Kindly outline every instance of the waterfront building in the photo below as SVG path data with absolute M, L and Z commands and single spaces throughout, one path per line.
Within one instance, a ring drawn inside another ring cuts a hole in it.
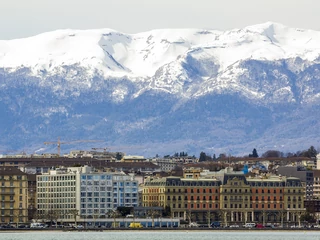
M 79 175 L 81 168 L 74 168 L 72 169 L 62 169 L 52 170 L 47 173 L 42 174 L 37 176 L 37 213 L 34 218 L 35 222 L 39 219 L 43 219 L 51 221 L 67 221 L 75 218 L 72 211 L 77 210 L 77 192 L 76 188 L 78 188 L 78 194 L 79 192 Z
M 149 207 L 154 206 L 169 207 L 173 218 L 176 217 L 183 219 L 189 219 L 193 216 L 198 219 L 203 219 L 211 210 L 211 214 L 218 214 L 219 206 L 219 187 L 221 183 L 218 179 L 189 179 L 177 177 L 167 177 L 165 178 L 147 179 L 143 188 L 143 207 Z
M 305 213 L 304 202 L 304 188 L 301 183 L 300 179 L 292 177 L 266 176 L 256 177 L 247 177 L 241 172 L 234 172 L 229 168 L 215 173 L 206 174 L 207 178 L 199 178 L 197 173 L 197 178 L 165 177 L 167 178 L 152 178 L 146 179 L 143 189 L 143 206 L 147 207 L 154 206 L 161 206 L 165 208 L 170 208 L 172 216 L 185 220 L 191 220 L 201 222 L 208 222 L 214 220 L 218 220 L 226 224 L 239 224 L 247 222 L 266 223 L 289 223 L 300 222 L 300 217 Z
M 49 171 L 49 173 L 37 176 L 37 204 L 38 212 L 42 217 L 42 219 L 65 222 L 86 221 L 94 221 L 101 218 L 105 218 L 108 212 L 122 206 L 133 207 L 138 206 L 138 182 L 134 179 L 134 175 L 127 175 L 123 173 L 109 172 L 96 172 L 90 167 L 87 166 L 83 167 L 72 167 L 64 169 L 58 169 Z
M 27 175 L 16 168 L 12 167 L 0 167 L 0 185 L 1 183 L 0 199 L 1 205 L 0 224 L 17 224 L 24 223 L 28 222 L 28 200 L 27 196 L 28 192 L 28 184 Z
M 91 172 L 79 174 L 81 178 L 80 189 L 81 200 L 80 209 L 80 216 L 87 219 L 94 218 L 105 218 L 107 213 L 112 210 L 118 207 L 134 207 L 138 206 L 138 182 L 134 179 L 134 175 L 127 175 L 119 173 L 109 173 L 101 172 L 99 173 Z

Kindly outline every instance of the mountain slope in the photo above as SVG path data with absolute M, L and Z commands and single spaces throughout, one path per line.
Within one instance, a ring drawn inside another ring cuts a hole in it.
M 251 151 L 255 147 L 262 151 L 274 148 L 285 151 L 295 151 L 317 144 L 320 139 L 320 121 L 318 108 L 320 101 L 320 32 L 315 31 L 289 28 L 280 24 L 269 22 L 262 24 L 224 32 L 210 30 L 188 29 L 166 29 L 134 34 L 121 33 L 110 29 L 92 30 L 59 30 L 24 39 L 0 41 L 0 108 L 3 112 L 0 127 L 2 149 L 27 149 L 30 153 L 43 146 L 42 141 L 55 140 L 59 136 L 63 139 L 103 139 L 105 145 L 131 153 L 150 155 L 183 151 L 198 155 L 198 152 L 243 154 Z M 79 146 L 65 146 L 65 151 L 75 148 L 92 147 L 88 144 Z M 54 146 L 47 147 L 46 151 L 54 151 Z

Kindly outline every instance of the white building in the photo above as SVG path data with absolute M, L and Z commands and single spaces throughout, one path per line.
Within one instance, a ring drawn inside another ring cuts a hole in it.
M 126 175 L 122 173 L 104 173 L 82 173 L 81 175 L 80 192 L 81 196 L 80 215 L 84 218 L 88 219 L 93 218 L 104 218 L 108 211 L 115 209 L 120 206 L 130 207 L 134 207 L 138 206 L 138 181 L 135 180 L 133 176 Z
M 159 166 L 161 170 L 161 171 L 168 172 L 172 171 L 178 164 L 176 160 L 175 159 L 167 158 L 155 158 L 157 159 L 153 159 L 152 162 Z
M 135 180 L 133 175 L 125 175 L 124 173 L 104 172 L 93 172 L 91 167 L 75 167 L 64 169 L 51 170 L 49 173 L 37 176 L 37 205 L 38 213 L 41 215 L 41 219 L 66 222 L 74 222 L 76 217 L 78 221 L 101 218 L 105 218 L 108 211 L 116 208 L 120 206 L 134 207 L 138 206 L 138 181 Z

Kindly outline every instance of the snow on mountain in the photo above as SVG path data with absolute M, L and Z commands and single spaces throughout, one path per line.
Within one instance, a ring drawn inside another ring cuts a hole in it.
M 198 49 L 202 49 L 205 54 L 215 58 L 215 64 L 220 66 L 219 71 L 224 71 L 231 65 L 241 60 L 246 59 L 272 60 L 292 58 L 297 56 L 312 61 L 319 57 L 320 50 L 318 44 L 320 40 L 320 32 L 314 31 L 289 28 L 279 24 L 269 22 L 267 23 L 224 32 L 193 29 L 164 29 L 135 34 L 126 34 L 109 29 L 87 30 L 58 30 L 23 39 L 0 41 L 0 66 L 12 70 L 22 67 L 30 67 L 36 76 L 39 71 L 45 70 L 50 74 L 55 74 L 56 67 L 78 64 L 86 69 L 89 76 L 91 77 L 95 69 L 101 71 L 105 77 L 114 76 L 151 77 L 161 67 L 176 61 L 181 57 Z
M 313 141 L 320 141 L 320 117 L 317 110 L 320 102 L 320 32 L 286 27 L 277 23 L 266 23 L 228 31 L 221 31 L 197 29 L 162 29 L 134 34 L 121 33 L 111 29 L 81 30 L 58 30 L 23 39 L 0 41 L 0 109 L 8 118 L 0 118 L 0 134 L 5 137 L 0 140 L 0 146 L 4 146 L 21 148 L 31 144 L 37 149 L 44 147 L 40 143 L 59 136 L 66 139 L 107 139 L 107 146 L 127 145 L 144 147 L 146 155 L 161 148 L 167 155 L 171 151 L 191 151 L 195 153 L 207 149 L 226 151 L 232 147 L 234 153 L 258 146 L 262 149 L 268 150 L 274 146 L 281 146 L 286 150 L 301 146 L 307 147 Z

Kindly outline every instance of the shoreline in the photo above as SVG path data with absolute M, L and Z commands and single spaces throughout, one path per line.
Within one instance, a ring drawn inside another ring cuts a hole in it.
M 247 229 L 243 228 L 237 229 L 227 229 L 223 228 L 219 229 L 205 228 L 143 228 L 135 229 L 127 228 L 93 229 L 80 229 L 82 230 L 74 229 L 51 229 L 45 228 L 47 229 L 0 229 L 0 234 L 5 232 L 10 233 L 16 233 L 39 232 L 94 232 L 114 232 L 131 231 L 138 232 L 161 231 L 184 232 L 195 232 L 193 231 L 203 232 L 207 231 L 208 232 L 271 232 L 316 232 L 320 231 L 320 229 L 315 228 L 311 229 L 298 228 L 294 229 L 284 228 L 280 229 Z

